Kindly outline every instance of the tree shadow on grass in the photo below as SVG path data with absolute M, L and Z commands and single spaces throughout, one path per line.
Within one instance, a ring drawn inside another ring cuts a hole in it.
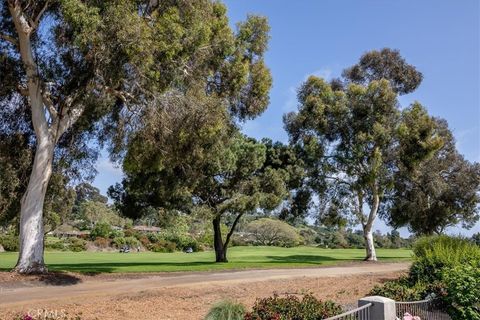
M 128 268 L 135 268 L 134 272 L 155 272 L 172 271 L 184 271 L 182 268 L 186 271 L 190 271 L 196 267 L 218 265 L 213 261 L 211 262 L 187 262 L 183 263 L 179 262 L 103 262 L 83 263 L 61 264 L 49 264 L 48 267 L 53 270 L 57 270 L 77 272 L 93 275 L 100 273 L 125 272 L 129 272 L 133 271 Z M 142 266 L 146 268 L 146 270 L 141 270 Z M 158 270 L 154 269 L 158 266 Z M 120 270 L 125 268 L 126 270 Z M 174 269 L 178 267 L 178 270 Z
M 287 256 L 267 256 L 266 258 L 273 260 L 271 263 L 276 264 L 294 264 L 296 263 L 306 265 L 304 264 L 309 264 L 316 265 L 323 264 L 327 262 L 344 261 L 351 261 L 351 258 L 336 258 L 327 256 L 315 255 L 291 255 Z
M 283 265 L 291 267 L 293 263 L 300 266 L 311 265 L 320 265 L 329 262 L 352 260 L 350 259 L 342 259 L 316 255 L 291 255 L 289 256 L 265 256 L 265 261 L 251 261 L 239 259 L 232 259 L 227 263 L 217 263 L 213 261 L 183 262 L 94 262 L 90 263 L 50 264 L 47 266 L 52 270 L 70 271 L 90 274 L 120 272 L 161 272 L 184 271 L 219 271 L 229 269 L 260 268 L 279 267 Z

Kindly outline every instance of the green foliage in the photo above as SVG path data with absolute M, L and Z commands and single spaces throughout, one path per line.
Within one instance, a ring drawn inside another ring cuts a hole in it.
M 214 305 L 210 310 L 206 316 L 204 320 L 243 320 L 246 312 L 245 308 L 242 304 L 226 300 L 227 301 L 222 301 Z
M 368 83 L 374 80 L 387 79 L 394 90 L 400 94 L 406 94 L 412 92 L 419 86 L 423 78 L 422 74 L 413 66 L 408 64 L 402 57 L 399 51 L 388 48 L 384 48 L 379 51 L 373 50 L 362 55 L 358 64 L 344 70 L 343 75 L 349 82 L 364 84 Z
M 405 276 L 403 276 L 398 279 L 390 281 L 385 282 L 384 284 L 375 286 L 370 293 L 370 295 L 377 295 L 390 298 L 396 301 L 418 301 L 424 299 L 428 293 L 428 286 L 424 283 L 420 282 L 412 284 L 409 278 Z
M 467 161 L 457 150 L 454 137 L 445 120 L 437 119 L 430 119 L 423 109 L 414 105 L 410 110 L 404 110 L 405 122 L 399 129 L 402 136 L 407 136 L 402 143 L 400 154 L 402 165 L 396 173 L 392 192 L 388 194 L 386 204 L 381 213 L 390 225 L 397 227 L 407 226 L 414 233 L 428 235 L 436 233 L 442 233 L 447 227 L 461 224 L 466 228 L 472 227 L 479 218 L 478 211 L 480 198 L 478 192 L 480 185 L 480 164 Z M 424 141 L 418 138 L 425 135 L 430 131 L 437 132 L 434 138 Z
M 442 275 L 442 279 L 446 289 L 447 293 L 444 301 L 449 305 L 447 310 L 452 319 L 465 320 L 480 320 L 480 260 L 475 263 L 458 265 L 450 268 L 445 268 Z
M 442 236 L 420 238 L 414 245 L 414 260 L 407 277 L 403 277 L 397 280 L 387 282 L 381 286 L 376 286 L 370 294 L 385 296 L 399 301 L 424 299 L 429 295 L 433 293 L 440 302 L 440 306 L 446 309 L 453 319 L 480 319 L 480 248 L 465 238 Z
M 478 232 L 472 235 L 472 241 L 479 246 L 480 246 L 480 232 Z
M 284 122 L 292 143 L 300 149 L 307 171 L 308 185 L 317 195 L 321 204 L 318 218 L 319 222 L 339 225 L 348 221 L 362 224 L 362 229 L 370 233 L 379 207 L 386 193 L 390 191 L 394 182 L 393 172 L 403 164 L 403 159 L 423 160 L 439 147 L 433 120 L 418 103 L 410 108 L 414 114 L 406 112 L 402 115 L 397 98 L 399 94 L 413 91 L 421 81 L 421 74 L 416 71 L 414 67 L 407 64 L 397 51 L 384 48 L 381 52 L 371 51 L 362 56 L 358 65 L 344 71 L 344 82 L 338 81 L 329 82 L 315 76 L 310 76 L 298 90 L 299 110 L 285 115 Z M 415 129 L 410 131 L 400 129 L 413 125 L 410 120 L 414 121 Z M 417 148 L 405 148 L 406 141 Z M 363 212 L 366 205 L 371 209 L 367 212 Z M 400 151 L 405 151 L 400 158 Z M 370 251 L 368 258 L 373 258 Z
M 413 282 L 419 282 L 432 283 L 441 280 L 444 268 L 452 268 L 456 266 L 480 262 L 480 248 L 464 238 L 444 236 L 435 236 L 433 237 L 425 237 L 418 240 L 413 247 L 414 255 L 414 261 L 410 270 L 410 277 Z
M 267 298 L 257 300 L 253 308 L 252 312 L 247 313 L 245 317 L 246 320 L 270 320 L 274 319 L 291 320 L 295 320 L 299 319 L 306 320 L 318 320 L 333 316 L 342 313 L 342 307 L 339 305 L 331 301 L 320 301 L 310 294 L 306 294 L 301 300 L 296 296 L 288 295 L 285 297 L 281 297 L 277 295 Z
M 94 239 L 98 237 L 106 238 L 110 237 L 110 236 L 112 232 L 112 228 L 110 224 L 106 222 L 98 222 L 92 230 L 91 229 L 90 236 L 93 240 Z
M 7 251 L 18 251 L 19 247 L 19 240 L 17 235 L 11 234 L 7 234 L 3 235 L 0 235 L 0 243 L 6 252 Z
M 155 242 L 150 244 L 148 247 L 149 250 L 155 252 L 171 252 L 169 253 L 176 251 L 177 248 L 176 243 L 161 239 L 160 239 Z
M 48 237 L 48 235 L 45 239 L 44 246 L 45 246 L 45 250 L 61 251 L 65 251 L 67 249 L 67 245 L 65 239 L 62 239 L 54 237 Z
M 73 237 L 66 239 L 67 248 L 69 248 L 67 250 L 75 252 L 85 251 L 86 249 L 87 241 L 79 238 Z
M 251 222 L 246 226 L 246 230 L 253 238 L 254 244 L 258 245 L 271 246 L 291 247 L 299 245 L 301 240 L 300 236 L 295 228 L 284 222 L 279 220 L 268 218 L 262 218 Z

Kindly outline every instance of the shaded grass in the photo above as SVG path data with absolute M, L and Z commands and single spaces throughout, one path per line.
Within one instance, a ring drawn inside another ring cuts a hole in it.
M 121 254 L 122 253 L 78 252 L 45 252 L 45 260 L 50 271 L 68 271 L 88 273 L 135 272 L 161 272 L 221 270 L 259 268 L 275 268 L 306 267 L 337 264 L 341 262 L 363 260 L 365 252 L 363 249 L 327 249 L 312 247 L 283 248 L 275 247 L 234 247 L 229 249 L 228 253 L 229 263 L 214 263 L 215 255 L 212 251 L 187 254 L 179 252 L 173 253 L 154 253 L 150 252 Z M 377 255 L 380 261 L 404 261 L 411 259 L 411 251 L 406 249 L 377 249 Z M 18 254 L 9 252 L 0 254 L 0 270 L 5 271 L 10 270 L 15 264 Z

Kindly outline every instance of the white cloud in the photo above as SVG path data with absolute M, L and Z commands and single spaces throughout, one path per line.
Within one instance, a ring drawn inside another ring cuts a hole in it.
M 296 111 L 297 107 L 297 90 L 300 85 L 308 79 L 308 77 L 313 76 L 319 77 L 329 81 L 333 78 L 333 73 L 332 68 L 326 67 L 314 71 L 310 73 L 305 74 L 301 80 L 296 83 L 296 85 L 289 87 L 286 93 L 286 97 L 285 102 L 282 109 L 283 112 L 287 112 Z
M 107 158 L 103 157 L 101 157 L 97 162 L 96 167 L 97 171 L 102 174 L 110 174 L 114 175 L 119 176 L 121 177 L 123 174 L 122 169 L 116 164 L 112 162 Z
M 312 73 L 305 75 L 305 80 L 311 75 L 325 79 L 325 80 L 330 81 L 333 77 L 333 72 L 331 68 L 327 67 L 326 68 L 322 68 L 317 70 Z

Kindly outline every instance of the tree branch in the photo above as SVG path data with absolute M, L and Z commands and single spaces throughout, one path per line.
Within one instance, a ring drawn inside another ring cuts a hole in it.
M 48 93 L 43 93 L 42 96 L 43 102 L 45 106 L 46 106 L 53 121 L 56 121 L 58 114 L 54 106 L 53 102 L 52 102 Z
M 3 39 L 8 42 L 17 47 L 19 46 L 18 40 L 11 36 L 1 33 L 0 34 L 0 38 Z
M 51 1 L 47 0 L 44 5 L 43 7 L 36 17 L 31 23 L 33 24 L 32 27 L 32 28 L 36 29 L 38 26 L 42 16 L 48 7 Z
M 228 246 L 230 239 L 235 230 L 236 226 L 238 223 L 240 219 L 243 215 L 243 213 L 239 213 L 241 214 L 238 214 L 232 225 L 232 226 L 225 240 L 224 247 Z

